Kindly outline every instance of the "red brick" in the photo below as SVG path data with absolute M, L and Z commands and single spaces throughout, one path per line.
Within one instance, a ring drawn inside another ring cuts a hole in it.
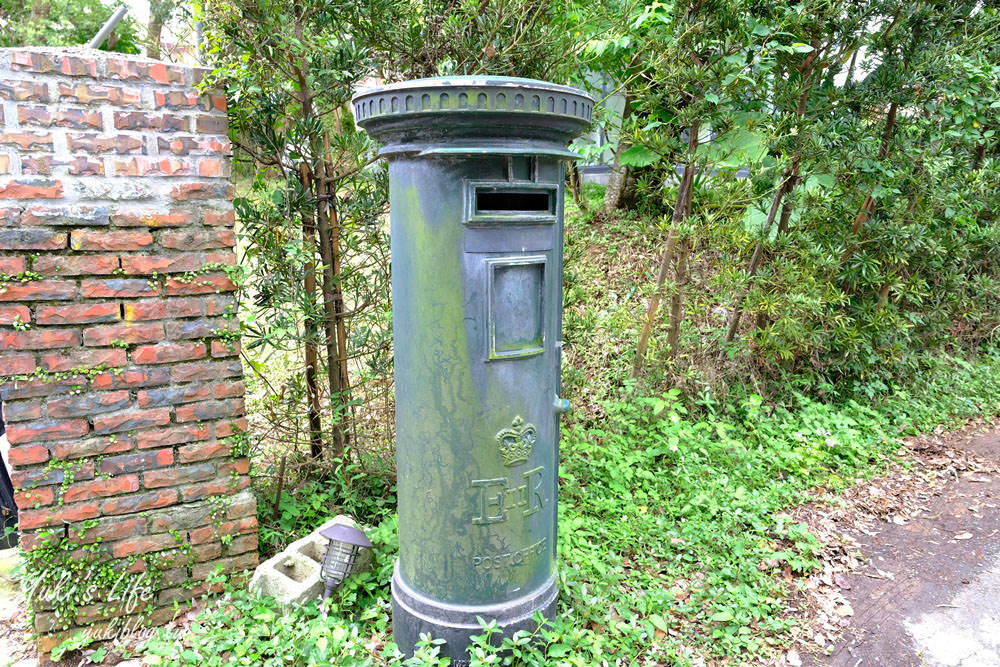
M 143 431 L 137 434 L 138 448 L 143 449 L 181 444 L 208 439 L 211 432 L 207 426 L 199 424 L 189 424 L 181 426 Z M 190 445 L 192 446 L 179 448 L 180 462 L 189 462 L 213 457 L 207 456 L 197 457 L 197 453 L 192 450 L 186 457 L 184 451 L 193 447 L 205 447 L 201 445 Z
M 98 437 L 66 442 L 52 443 L 48 446 L 54 459 L 66 460 L 99 456 L 129 451 L 134 448 L 136 443 L 135 439 L 124 436 L 117 436 L 113 437 Z
M 170 409 L 153 409 L 151 410 L 135 410 L 128 412 L 97 416 L 93 418 L 95 434 L 106 434 L 166 425 L 170 422 Z
M 179 253 L 174 255 L 154 256 L 121 256 L 122 268 L 127 274 L 134 275 L 138 274 L 145 275 L 156 273 L 179 273 L 195 271 L 203 266 L 203 260 L 198 254 Z
M 14 281 L 3 283 L 0 287 L 0 301 L 19 301 L 54 300 L 73 299 L 76 294 L 76 283 L 72 281 L 46 280 L 36 280 L 21 282 Z
M 214 543 L 203 544 L 193 548 L 191 551 L 194 562 L 198 563 L 219 558 L 222 554 L 222 546 L 220 542 L 212 542 Z
M 118 226 L 160 227 L 173 226 L 186 226 L 194 223 L 195 217 L 193 213 L 182 210 L 172 209 L 168 211 L 156 210 L 132 210 L 120 211 L 111 216 L 111 222 Z
M 68 163 L 68 173 L 72 175 L 104 175 L 104 162 L 98 159 L 94 160 L 83 157 L 75 157 Z
M 112 498 L 104 501 L 103 506 L 103 512 L 107 515 L 113 515 L 140 512 L 171 505 L 177 502 L 178 496 L 176 489 L 164 489 L 159 491 L 142 494 Z
M 68 354 L 51 353 L 40 355 L 39 366 L 48 372 L 63 372 L 81 368 L 96 368 L 102 366 L 111 368 L 125 366 L 127 362 L 127 355 L 125 350 L 118 348 L 112 349 L 86 349 L 76 350 Z
M 250 518 L 233 521 L 228 521 L 217 524 L 203 526 L 189 531 L 189 544 L 196 545 L 215 540 L 224 535 L 238 535 L 255 531 L 257 527 L 257 522 L 255 516 Z
M 58 469 L 36 468 L 27 470 L 21 469 L 13 470 L 10 475 L 14 491 L 21 491 L 42 486 L 57 485 L 65 481 L 64 470 Z M 79 468 L 74 467 L 72 472 L 74 480 L 78 478 L 76 473 L 81 472 L 80 478 L 93 478 L 93 465 L 86 465 Z
M 9 275 L 17 275 L 24 272 L 26 269 L 26 260 L 22 257 L 4 257 L 0 256 L 0 274 Z
M 68 206 L 36 206 L 30 207 L 24 211 L 20 218 L 21 225 L 48 226 L 71 225 L 77 226 L 96 225 L 106 225 L 110 222 L 106 208 L 102 207 L 76 205 Z
M 104 303 L 100 304 L 79 304 L 60 306 L 39 306 L 36 312 L 37 323 L 41 325 L 55 325 L 112 322 L 120 320 L 120 307 L 114 303 Z
M 203 158 L 198 163 L 198 167 L 197 172 L 200 177 L 209 178 L 220 178 L 229 177 L 230 173 L 229 162 L 223 159 L 209 158 Z
M 200 250 L 235 246 L 235 233 L 231 230 L 221 230 L 217 231 L 195 231 L 161 232 L 159 242 L 162 247 L 183 250 Z
M 239 418 L 241 419 L 229 420 L 218 423 L 215 428 L 217 437 L 224 438 L 234 435 L 234 434 L 246 432 L 248 427 L 246 418 Z
M 19 228 L 0 228 L 0 250 L 60 250 L 66 248 L 67 238 L 67 233 L 45 229 Z
M 171 278 L 166 281 L 167 293 L 170 296 L 192 295 L 235 290 L 237 286 L 224 274 L 203 274 L 189 280 L 182 280 Z
M 217 569 L 221 568 L 221 572 L 228 573 L 255 568 L 258 563 L 258 555 L 255 553 L 249 553 L 238 556 L 210 562 L 196 564 L 192 569 L 192 579 L 199 581 L 206 580 L 215 573 Z
M 47 132 L 22 132 L 18 133 L 0 133 L 0 145 L 15 145 L 23 151 L 34 150 L 51 151 L 53 147 L 53 142 L 52 135 Z
M 160 154 L 171 153 L 175 155 L 230 155 L 231 147 L 228 137 L 176 136 L 171 138 L 157 137 L 157 143 Z
M 24 421 L 41 418 L 42 405 L 42 401 L 8 401 L 3 406 L 3 416 L 5 423 Z
M 99 465 L 99 471 L 103 474 L 119 475 L 125 473 L 144 471 L 171 465 L 174 463 L 173 450 L 168 448 L 156 451 L 149 451 L 106 458 Z
M 225 477 L 213 481 L 187 485 L 180 489 L 181 495 L 184 502 L 190 502 L 202 499 L 209 496 L 224 495 L 235 493 L 236 489 L 229 478 Z
M 130 60 L 109 58 L 106 63 L 107 78 L 134 81 L 145 81 L 163 84 L 185 84 L 185 71 L 182 67 L 167 65 L 160 63 L 147 63 Z
M 49 460 L 49 451 L 47 447 L 39 445 L 27 445 L 29 446 L 11 447 L 8 453 L 8 461 L 12 467 L 30 465 L 43 463 Z
M 64 521 L 72 523 L 97 518 L 101 513 L 97 502 L 85 502 L 69 505 L 65 505 L 48 509 L 21 511 L 18 516 L 20 530 L 28 530 L 53 525 L 61 525 Z
M 208 111 L 212 111 L 212 110 L 224 112 L 227 110 L 227 101 L 225 96 L 220 94 L 214 94 L 206 93 L 201 95 L 201 105 L 203 110 Z
M 258 535 L 252 534 L 234 538 L 229 544 L 225 546 L 226 554 L 231 555 L 240 554 L 248 552 L 256 552 L 258 549 Z
M 225 341 L 213 340 L 211 343 L 211 356 L 214 358 L 220 358 L 240 355 L 241 351 L 241 345 L 239 341 Z
M 87 328 L 83 330 L 83 343 L 87 346 L 110 346 L 115 340 L 128 344 L 136 344 L 156 342 L 164 339 L 164 330 L 162 324 L 156 323 L 154 324 L 132 324 L 110 325 Z
M 34 356 L 29 354 L 23 355 L 12 355 L 0 356 L 0 377 L 15 375 L 26 375 L 35 372 L 35 363 Z
M 87 383 L 86 377 L 78 375 L 67 378 L 53 381 L 47 378 L 32 380 L 19 380 L 14 383 L 8 383 L 4 390 L 5 395 L 4 400 L 13 400 L 58 394 L 62 394 L 68 391 L 76 391 L 86 387 Z
M 25 323 L 30 323 L 31 319 L 31 312 L 26 306 L 0 306 L 0 325 L 11 325 L 16 322 Z
M 61 329 L 46 329 L 44 330 L 12 331 L 0 331 L 0 350 L 28 350 L 53 349 L 78 346 L 80 342 L 80 337 L 78 331 Z
M 236 398 L 244 396 L 246 387 L 244 382 L 240 381 L 234 382 L 221 382 L 213 384 L 213 395 L 215 399 Z
M 216 441 L 210 442 L 183 446 L 178 448 L 178 460 L 182 463 L 187 463 L 229 456 L 230 446 L 222 442 Z
M 80 419 L 56 420 L 49 420 L 12 424 L 7 429 L 7 438 L 12 445 L 20 443 L 56 440 L 87 435 L 90 430 L 88 421 Z
M 195 338 L 202 338 L 225 335 L 223 332 L 236 331 L 237 324 L 223 319 L 200 319 L 198 320 L 179 320 L 165 323 L 166 338 L 170 340 L 183 340 Z
M 143 474 L 143 483 L 145 487 L 150 489 L 168 486 L 178 486 L 191 484 L 215 478 L 216 474 L 215 464 L 209 463 L 203 463 L 195 465 L 150 471 Z
M 118 154 L 146 154 L 146 146 L 143 138 L 135 136 L 122 134 L 105 136 L 89 133 L 67 133 L 67 146 L 69 151 L 82 151 L 92 154 L 107 153 L 112 152 Z
M 217 183 L 188 183 L 175 186 L 171 191 L 171 195 L 174 199 L 179 201 L 221 199 L 231 200 L 234 196 L 235 191 L 231 184 Z
M 212 226 L 232 226 L 235 222 L 235 214 L 234 210 L 216 211 L 206 209 L 204 213 L 204 224 Z
M 194 317 L 202 315 L 204 308 L 203 300 L 196 298 L 173 298 L 169 299 L 128 303 L 124 305 L 125 321 L 144 321 L 171 318 Z
M 94 414 L 124 409 L 130 406 L 130 393 L 126 391 L 118 391 L 79 395 L 66 398 L 48 400 L 48 415 L 53 418 L 76 417 L 89 417 Z
M 128 159 L 114 160 L 114 175 L 119 176 L 187 176 L 193 173 L 192 163 L 186 159 L 166 158 L 134 157 Z
M 17 226 L 19 223 L 22 210 L 20 207 L 9 207 L 5 208 L 0 208 L 0 227 L 9 226 Z
M 112 553 L 115 558 L 124 558 L 172 548 L 177 545 L 176 539 L 171 534 L 160 534 L 162 535 L 142 536 L 136 537 L 117 542 L 112 545 Z
M 138 391 L 137 402 L 140 408 L 167 407 L 178 404 L 209 400 L 213 397 L 213 391 L 210 383 L 203 384 L 192 383 L 182 385 Z
M 92 385 L 94 389 L 104 390 L 111 389 L 144 387 L 168 384 L 170 380 L 168 370 L 164 368 L 157 368 L 147 369 L 132 369 L 117 373 L 101 373 L 93 378 Z
M 70 76 L 82 76 L 97 77 L 97 62 L 92 59 L 65 55 L 59 56 L 27 51 L 17 51 L 12 53 L 11 62 L 11 69 L 39 73 L 59 73 Z
M 24 81 L 0 80 L 0 98 L 16 101 L 26 101 L 45 102 L 49 101 L 48 87 L 45 83 L 32 81 Z
M 36 258 L 32 267 L 33 271 L 42 275 L 56 276 L 97 275 L 110 275 L 119 267 L 118 255 L 97 255 L 75 256 L 45 255 Z
M 190 405 L 178 406 L 175 411 L 175 418 L 178 423 L 193 421 L 202 421 L 232 417 L 238 417 L 244 414 L 244 403 L 242 399 L 231 399 L 219 401 L 208 401 Z
M 175 131 L 188 131 L 191 123 L 187 117 L 166 113 L 159 114 L 142 112 L 114 112 L 114 125 L 116 129 L 133 130 L 154 130 L 166 132 Z
M 89 104 L 93 102 L 118 106 L 125 106 L 138 107 L 141 103 L 140 89 L 128 87 L 87 84 L 79 84 L 71 85 L 58 83 L 59 102 L 77 102 L 83 104 Z
M 191 109 L 199 106 L 199 98 L 198 94 L 177 90 L 163 92 L 159 91 L 154 91 L 154 96 L 155 106 L 159 108 L 176 109 Z
M 72 484 L 63 493 L 63 502 L 74 502 L 99 497 L 104 497 L 136 492 L 139 488 L 139 479 L 137 475 L 123 475 L 105 479 L 101 478 Z
M 159 287 L 157 283 L 141 279 L 106 279 L 102 280 L 92 279 L 86 279 L 81 282 L 81 295 L 85 298 L 128 298 L 157 296 L 159 292 Z
M 14 493 L 14 501 L 18 508 L 27 509 L 33 507 L 37 507 L 51 505 L 55 499 L 55 492 L 53 488 L 49 487 L 42 487 Z
M 205 343 L 180 343 L 176 344 L 166 343 L 155 345 L 139 347 L 133 352 L 133 360 L 139 364 L 153 364 L 172 363 L 203 358 L 207 353 Z
M 234 296 L 230 294 L 225 294 L 221 295 L 216 295 L 205 297 L 205 314 L 209 316 L 228 315 L 235 312 L 236 304 Z
M 215 362 L 200 362 L 177 365 L 171 369 L 171 381 L 176 382 L 184 382 L 210 380 L 216 380 L 224 378 L 242 376 L 242 364 L 238 361 L 217 361 Z
M 147 232 L 112 232 L 85 230 L 74 230 L 70 237 L 70 247 L 75 250 L 138 250 L 153 245 L 153 236 Z
M 234 472 L 240 475 L 245 475 L 249 474 L 250 466 L 250 460 L 245 457 L 220 465 L 218 469 L 220 477 L 223 475 L 230 475 Z
M 226 134 L 228 131 L 228 117 L 221 115 L 217 116 L 213 115 L 197 115 L 195 124 L 196 132 L 203 134 Z
M 31 125 L 45 127 L 57 126 L 78 129 L 101 129 L 103 125 L 102 114 L 98 111 L 88 111 L 80 109 L 71 109 L 57 110 L 49 107 L 20 105 L 18 109 L 18 120 L 21 126 Z

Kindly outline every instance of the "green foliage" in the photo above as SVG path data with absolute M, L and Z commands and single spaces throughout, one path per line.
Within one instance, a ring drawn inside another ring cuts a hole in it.
M 273 468 L 257 476 L 253 487 L 258 499 L 258 513 L 260 548 L 265 557 L 282 550 L 291 542 L 301 537 L 335 514 L 345 513 L 367 523 L 379 523 L 394 513 L 396 505 L 395 485 L 388 480 L 392 478 L 392 471 L 378 468 L 387 466 L 383 460 L 374 457 L 363 466 L 349 456 L 336 461 L 330 478 L 322 481 L 306 478 L 300 481 L 291 473 L 283 491 L 277 513 L 275 515 L 276 484 L 272 476 L 268 484 L 266 475 L 275 475 Z
M 579 666 L 640 660 L 652 664 L 694 665 L 699 655 L 748 657 L 785 643 L 795 622 L 785 614 L 787 596 L 795 590 L 787 581 L 818 568 L 820 545 L 804 525 L 795 523 L 783 510 L 806 499 L 823 500 L 861 476 L 874 474 L 896 454 L 899 435 L 956 425 L 973 415 L 996 413 L 1000 385 L 1000 355 L 990 355 L 975 366 L 956 359 L 938 358 L 906 389 L 891 389 L 886 397 L 866 406 L 854 401 L 825 405 L 802 395 L 785 404 L 772 404 L 750 393 L 725 405 L 706 400 L 696 415 L 685 406 L 679 391 L 647 396 L 629 387 L 618 401 L 605 402 L 601 423 L 573 423 L 564 433 L 560 480 L 559 583 L 561 591 L 558 616 L 534 632 L 501 637 L 488 621 L 471 645 L 472 665 Z M 444 665 L 433 638 L 425 638 L 414 659 L 403 661 L 391 640 L 389 584 L 398 547 L 394 515 L 368 533 L 376 547 L 373 570 L 347 579 L 323 613 L 315 603 L 283 610 L 272 600 L 233 590 L 207 606 L 183 636 L 162 631 L 146 646 L 147 660 L 166 667 L 186 665 Z M 313 522 L 295 525 L 296 535 L 308 532 L 327 515 L 316 509 Z
M 58 46 L 78 46 L 86 44 L 98 31 L 103 24 L 122 3 L 117 1 L 106 4 L 101 0 L 0 0 L 0 47 L 35 45 Z M 103 46 L 106 50 L 124 53 L 139 53 L 135 23 L 127 15 L 114 30 L 114 44 L 109 47 L 106 41 Z

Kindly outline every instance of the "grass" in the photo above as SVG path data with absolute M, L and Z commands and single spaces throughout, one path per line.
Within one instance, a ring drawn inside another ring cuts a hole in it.
M 1000 385 L 1000 356 L 992 355 L 973 365 L 952 358 L 932 361 L 911 390 L 898 389 L 873 404 L 821 404 L 801 396 L 794 404 L 768 405 L 754 395 L 696 416 L 688 415 L 677 392 L 650 396 L 626 390 L 618 400 L 603 402 L 603 423 L 568 427 L 564 432 L 559 545 L 560 606 L 557 619 L 541 629 L 536 642 L 520 646 L 507 658 L 520 665 L 692 665 L 698 656 L 745 661 L 783 643 L 794 621 L 785 610 L 798 580 L 818 565 L 818 543 L 805 528 L 784 520 L 783 510 L 802 501 L 830 496 L 856 479 L 876 473 L 898 450 L 898 436 L 958 424 L 967 417 L 996 412 Z M 147 645 L 148 658 L 161 665 L 403 665 L 390 638 L 389 581 L 396 552 L 394 516 L 371 531 L 377 554 L 375 569 L 346 583 L 327 615 L 312 604 L 284 614 L 272 600 L 233 590 L 209 605 L 182 636 L 163 632 Z M 496 664 L 493 650 L 481 643 L 474 665 Z M 440 664 L 429 647 L 408 664 Z
M 802 577 L 818 566 L 819 544 L 805 527 L 789 521 L 785 510 L 804 501 L 829 498 L 854 481 L 877 473 L 898 453 L 900 436 L 956 425 L 967 417 L 998 412 L 1000 354 L 985 355 L 974 363 L 949 357 L 922 358 L 917 378 L 903 387 L 888 387 L 862 402 L 828 391 L 826 403 L 786 390 L 781 400 L 758 396 L 751 387 L 728 386 L 725 393 L 697 390 L 705 376 L 688 357 L 686 393 L 661 388 L 678 379 L 677 366 L 639 384 L 628 379 L 632 350 L 658 251 L 643 244 L 654 221 L 639 217 L 594 220 L 571 211 L 567 226 L 565 390 L 577 410 L 565 421 L 561 451 L 558 572 L 561 594 L 557 618 L 541 628 L 535 638 L 504 638 L 504 655 L 489 646 L 489 627 L 472 648 L 473 666 L 501 664 L 549 666 L 740 664 L 786 643 L 795 622 L 788 603 Z M 280 507 L 274 542 L 311 530 L 331 505 L 347 506 L 358 516 L 382 517 L 369 533 L 377 549 L 374 570 L 348 580 L 325 614 L 314 603 L 285 612 L 272 600 L 234 589 L 205 606 L 191 626 L 178 632 L 162 631 L 146 645 L 146 660 L 158 665 L 444 665 L 430 642 L 404 663 L 391 640 L 389 582 L 398 549 L 392 492 L 380 482 L 368 486 L 365 471 L 353 468 L 343 471 L 344 484 L 287 496 Z M 600 193 L 589 191 L 592 207 Z M 698 335 L 696 324 L 685 335 Z

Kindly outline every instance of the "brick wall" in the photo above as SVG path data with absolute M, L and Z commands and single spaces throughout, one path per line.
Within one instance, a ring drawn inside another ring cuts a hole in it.
M 232 571 L 257 565 L 255 504 L 248 490 L 248 461 L 231 451 L 245 425 L 242 374 L 237 345 L 225 331 L 236 329 L 233 285 L 224 269 L 235 262 L 225 98 L 196 91 L 201 70 L 87 50 L 0 49 L 0 383 L 24 549 L 43 549 L 67 534 L 100 557 L 136 571 L 155 567 L 159 573 L 150 622 L 159 623 L 173 615 L 172 603 L 202 593 L 204 579 L 219 565 Z M 47 651 L 67 634 L 43 604 L 35 618 L 42 651 Z M 123 618 L 129 610 L 110 611 L 98 601 L 77 611 L 74 623 L 101 626 L 104 616 Z

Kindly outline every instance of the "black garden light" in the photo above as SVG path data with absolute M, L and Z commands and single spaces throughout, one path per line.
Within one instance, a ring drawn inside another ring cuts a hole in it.
M 325 583 L 324 600 L 328 598 L 334 589 L 340 586 L 346 577 L 353 572 L 362 549 L 373 547 L 363 531 L 352 526 L 340 524 L 334 524 L 319 533 L 330 541 L 321 567 L 321 576 Z

